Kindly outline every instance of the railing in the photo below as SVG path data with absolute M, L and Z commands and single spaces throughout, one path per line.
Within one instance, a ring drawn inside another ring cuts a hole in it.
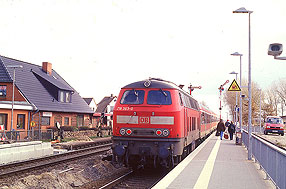
M 260 166 L 266 173 L 268 178 L 270 178 L 275 184 L 278 188 L 286 188 L 286 151 L 281 149 L 274 145 L 252 134 L 252 141 L 251 139 L 252 147 L 252 155 L 255 159 L 260 165 Z M 248 148 L 248 132 L 244 129 L 242 135 L 242 140 L 245 146 Z
M 261 133 L 261 135 L 264 131 L 264 127 L 262 125 L 261 129 L 260 126 L 252 126 L 252 132 L 254 132 Z M 247 126 L 243 126 L 243 129 L 247 131 L 248 131 L 248 127 Z
M 42 140 L 50 140 L 54 138 L 54 133 L 52 129 L 47 129 L 45 130 L 33 130 L 19 131 L 15 130 L 9 131 L 1 131 L 0 134 L 0 138 L 2 138 L 5 140 L 23 141 L 27 141 Z

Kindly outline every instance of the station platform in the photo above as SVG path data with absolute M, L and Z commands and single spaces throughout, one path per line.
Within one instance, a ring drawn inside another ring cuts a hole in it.
M 248 159 L 247 151 L 243 145 L 236 145 L 234 140 L 224 139 L 220 140 L 219 136 L 215 136 L 214 132 L 208 139 L 197 148 L 188 156 L 157 184 L 152 189 L 160 189 L 164 188 L 173 189 L 193 188 L 202 189 L 237 189 L 263 189 L 276 188 L 274 184 L 270 180 L 266 179 L 266 174 L 261 170 L 259 165 L 253 161 Z
M 52 155 L 53 153 L 53 149 L 50 142 L 34 141 L 30 141 L 32 142 L 21 142 L 9 144 L 4 144 L 0 145 L 0 164 L 11 163 L 9 162 L 28 160 L 26 159 L 34 158 L 38 158 L 43 156 Z

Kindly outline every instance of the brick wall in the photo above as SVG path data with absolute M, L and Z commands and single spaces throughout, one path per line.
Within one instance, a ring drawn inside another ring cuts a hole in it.
M 51 118 L 50 116 L 50 125 L 42 125 L 42 123 L 39 124 L 41 124 L 41 128 L 44 129 L 55 126 L 55 122 L 59 122 L 61 126 L 72 126 L 76 127 L 77 125 L 77 116 L 80 115 L 84 115 L 84 126 L 90 126 L 91 120 L 90 116 L 89 114 L 85 114 L 67 113 L 55 112 L 51 112 L 52 116 Z M 36 123 L 38 127 L 39 116 L 39 113 L 37 113 L 33 115 L 33 119 Z M 64 118 L 67 117 L 69 118 L 69 125 L 65 125 L 64 122 Z M 44 115 L 43 114 L 43 112 L 40 112 L 40 116 Z M 96 126 L 95 124 L 94 126 Z
M 0 100 L 3 101 L 12 101 L 13 89 L 13 83 L 1 83 L 0 81 L 0 85 L 5 85 L 7 86 L 6 91 L 6 97 L 0 97 Z M 17 87 L 15 86 L 14 96 L 14 100 L 17 101 L 25 101 L 25 99 L 20 92 L 19 92 Z

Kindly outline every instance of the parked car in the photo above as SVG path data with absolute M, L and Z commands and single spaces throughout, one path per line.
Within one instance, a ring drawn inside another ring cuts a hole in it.
M 283 119 L 281 117 L 277 116 L 267 116 L 266 119 L 264 129 L 264 134 L 267 135 L 269 133 L 276 133 L 282 135 L 280 136 L 284 136 L 284 128 Z

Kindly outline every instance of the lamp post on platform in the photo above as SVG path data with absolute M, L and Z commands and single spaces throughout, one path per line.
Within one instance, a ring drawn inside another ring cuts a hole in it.
M 232 12 L 235 13 L 247 13 L 249 16 L 248 21 L 249 19 L 249 37 L 248 41 L 249 45 L 249 57 L 248 61 L 249 65 L 248 76 L 248 99 L 249 97 L 248 106 L 248 160 L 251 160 L 252 158 L 252 125 L 251 121 L 252 113 L 252 105 L 251 88 L 251 26 L 250 17 L 252 12 L 253 14 L 253 11 L 251 11 L 247 10 L 243 7 L 240 8 Z
M 14 129 L 13 128 L 13 118 L 14 102 L 14 95 L 15 91 L 14 93 L 15 83 L 15 69 L 18 68 L 23 68 L 23 66 L 21 65 L 9 65 L 5 67 L 9 68 L 13 68 L 13 85 L 12 100 L 11 115 L 11 126 L 10 130 Z
M 242 96 L 241 98 L 242 93 L 240 90 L 240 96 L 239 100 L 240 98 L 239 113 L 239 120 L 240 132 L 242 132 Z M 240 57 L 244 55 L 237 52 L 230 54 L 233 56 L 239 56 L 240 58 L 240 87 L 242 87 L 242 57 Z
M 259 111 L 259 123 L 260 131 L 259 129 L 260 133 L 262 133 L 261 122 L 261 108 L 262 94 L 262 89 L 258 89 L 258 91 L 261 93 L 259 94 L 260 98 Z

